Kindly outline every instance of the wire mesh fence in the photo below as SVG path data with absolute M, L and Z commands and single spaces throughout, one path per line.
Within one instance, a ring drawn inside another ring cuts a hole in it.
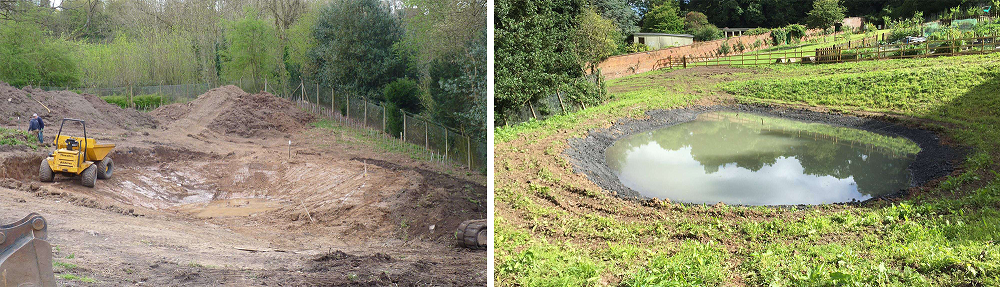
M 421 148 L 427 152 L 422 157 L 452 165 L 458 165 L 485 173 L 487 162 L 487 151 L 485 142 L 475 139 L 464 133 L 417 115 L 410 114 L 402 110 L 387 110 L 383 105 L 356 95 L 337 94 L 333 89 L 318 84 L 303 81 L 285 86 L 275 85 L 266 81 L 258 81 L 243 80 L 227 84 L 237 86 L 249 93 L 267 92 L 293 101 L 301 108 L 323 118 L 335 120 L 353 128 L 363 129 L 380 138 L 392 139 Z M 115 88 L 61 87 L 35 87 L 45 90 L 74 90 L 99 96 L 159 94 L 163 99 L 163 104 L 182 102 L 193 100 L 210 90 L 222 85 L 205 83 L 197 84 L 123 87 Z
M 338 121 L 348 126 L 364 129 L 377 133 L 379 137 L 389 138 L 419 148 L 425 152 L 422 157 L 452 165 L 457 165 L 473 170 L 485 172 L 487 161 L 487 149 L 485 143 L 457 130 L 447 127 L 432 120 L 398 109 L 388 109 L 383 105 L 360 96 L 336 94 L 332 89 L 305 83 L 301 83 L 295 93 L 283 96 L 294 101 L 303 109 L 322 117 Z

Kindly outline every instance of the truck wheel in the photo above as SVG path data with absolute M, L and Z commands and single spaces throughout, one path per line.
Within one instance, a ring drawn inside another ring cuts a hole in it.
M 39 171 L 39 180 L 42 182 L 52 182 L 54 178 L 54 174 L 49 165 L 47 160 L 43 159 L 40 166 Z
M 97 168 L 96 164 L 92 164 L 92 165 L 85 169 L 82 173 L 81 180 L 81 184 L 84 186 L 93 188 L 95 186 L 97 175 Z
M 456 239 L 459 246 L 474 249 L 487 249 L 487 231 L 486 220 L 469 220 L 460 224 L 459 228 L 456 232 Z
M 110 157 L 107 157 L 101 161 L 97 163 L 97 179 L 107 179 L 111 178 L 113 171 L 114 167 L 114 163 Z

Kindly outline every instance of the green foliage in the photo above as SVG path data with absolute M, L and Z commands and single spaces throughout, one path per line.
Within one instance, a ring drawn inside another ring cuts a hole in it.
M 584 9 L 578 17 L 577 22 L 578 23 L 574 40 L 578 53 L 582 65 L 586 65 L 592 69 L 601 61 L 613 55 L 618 49 L 618 42 L 621 37 L 616 26 L 611 20 L 604 18 L 591 9 Z
M 264 20 L 260 19 L 255 11 L 249 10 L 242 19 L 229 23 L 226 35 L 227 47 L 223 54 L 221 63 L 222 69 L 221 73 L 223 81 L 244 83 L 246 79 L 252 85 L 240 87 L 246 90 L 263 90 L 265 80 L 274 83 L 283 83 L 287 78 L 287 72 L 282 61 L 284 50 L 281 43 L 276 34 L 274 27 Z
M 674 1 L 665 1 L 648 12 L 642 19 L 642 31 L 646 32 L 667 33 L 683 33 L 685 24 L 684 19 L 680 15 L 679 9 Z
M 771 44 L 772 46 L 776 46 L 781 45 L 787 43 L 788 38 L 788 34 L 786 30 L 784 29 L 772 29 L 770 34 L 771 38 Z
M 699 27 L 692 31 L 689 31 L 694 35 L 694 40 L 699 41 L 709 41 L 721 38 L 725 35 L 722 30 L 711 24 L 706 24 Z
M 757 27 L 759 28 L 753 28 L 747 31 L 746 34 L 749 35 L 762 35 L 771 31 L 771 29 L 765 28 L 761 28 Z
M 138 85 L 185 84 L 199 81 L 199 74 L 195 52 L 190 43 L 190 36 L 179 32 L 165 34 L 152 33 L 143 38 L 139 39 L 120 33 L 115 36 L 113 41 L 106 43 L 77 43 L 78 49 L 77 56 L 80 60 L 80 64 L 84 86 L 107 87 L 121 87 Z
M 680 245 L 678 252 L 670 255 L 657 255 L 650 259 L 646 268 L 638 271 L 630 278 L 623 280 L 621 285 L 626 286 L 721 286 L 728 275 L 725 269 L 726 252 L 718 247 L 711 244 L 703 244 L 692 241 L 686 241 Z
M 376 0 L 360 0 L 356 1 L 338 0 L 327 4 L 321 11 L 313 32 L 317 42 L 312 53 L 313 61 L 316 66 L 316 78 L 320 80 L 323 86 L 332 87 L 337 90 L 373 97 L 379 93 L 384 85 L 404 76 L 406 65 L 396 45 L 402 40 L 403 31 L 397 18 L 391 15 L 387 7 Z
M 4 128 L 0 127 L 0 146 L 26 146 L 34 150 L 38 148 L 38 143 L 36 135 L 32 132 L 15 129 Z
M 650 49 L 648 46 L 642 43 L 631 43 L 622 47 L 622 53 L 625 54 L 635 53 L 649 51 Z
M 629 3 L 629 0 L 588 0 L 588 4 L 599 14 L 604 18 L 611 20 L 618 28 L 618 35 L 623 38 L 618 41 L 620 46 L 624 46 L 626 38 L 640 31 L 638 25 L 641 18 Z
M 382 95 L 381 99 L 386 102 L 391 102 L 397 107 L 414 114 L 420 113 L 424 108 L 421 104 L 420 100 L 422 92 L 419 87 L 417 82 L 408 78 L 399 78 L 385 86 Z
M 806 36 L 806 27 L 802 25 L 798 24 L 792 24 L 783 28 L 787 31 L 787 35 L 789 39 L 800 40 Z
M 579 0 L 536 1 L 522 0 L 500 0 L 495 2 L 495 63 L 501 63 L 495 66 L 495 116 L 498 122 L 502 122 L 506 114 L 540 98 L 555 94 L 556 88 L 584 75 L 572 40 L 576 20 L 583 7 L 583 2 Z
M 723 42 L 716 51 L 717 54 L 720 55 L 727 55 L 732 52 L 728 42 Z
M 888 19 L 884 19 L 890 31 L 889 35 L 886 38 L 886 42 L 892 43 L 900 40 L 908 36 L 923 36 L 923 30 L 922 24 L 923 20 L 923 13 L 918 12 L 911 17 L 911 18 L 894 21 Z
M 845 17 L 844 13 L 847 9 L 841 5 L 840 6 L 839 0 L 815 0 L 813 3 L 813 9 L 808 13 L 807 24 L 812 28 L 825 28 L 830 27 L 837 23 L 841 22 Z
M 432 86 L 430 90 L 432 99 L 435 104 L 432 113 L 433 117 L 440 123 L 463 130 L 472 136 L 485 142 L 486 136 L 486 105 L 487 98 L 486 75 L 486 32 L 484 27 L 479 36 L 468 42 L 465 51 L 453 57 L 449 57 L 451 61 L 437 60 L 432 64 L 431 71 Z
M 79 71 L 76 60 L 73 56 L 73 46 L 64 40 L 51 37 L 36 24 L 28 22 L 20 22 L 0 20 L 0 80 L 17 87 L 29 85 L 42 86 L 69 86 L 79 84 Z
M 710 25 L 705 14 L 695 11 L 690 11 L 685 14 L 685 30 L 691 33 L 699 28 L 706 25 Z
M 104 101 L 118 106 L 124 109 L 130 108 L 134 108 L 138 110 L 150 111 L 155 109 L 162 105 L 171 104 L 168 99 L 165 103 L 164 101 L 167 97 L 156 94 L 146 94 L 142 95 L 133 96 L 130 104 L 128 95 L 114 95 L 101 97 Z

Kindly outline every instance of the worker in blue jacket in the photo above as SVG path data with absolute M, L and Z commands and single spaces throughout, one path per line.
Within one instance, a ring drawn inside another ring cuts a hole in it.
M 29 132 L 34 130 L 37 136 L 37 139 L 41 145 L 45 145 L 43 139 L 44 122 L 37 114 L 33 114 L 31 119 L 29 122 Z

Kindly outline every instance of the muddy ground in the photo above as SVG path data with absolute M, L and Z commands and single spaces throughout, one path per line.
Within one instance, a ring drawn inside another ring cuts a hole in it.
M 641 119 L 633 119 L 629 118 L 617 120 L 609 128 L 591 130 L 585 138 L 573 138 L 568 140 L 569 147 L 563 151 L 573 165 L 574 172 L 586 174 L 588 178 L 602 188 L 613 192 L 623 198 L 639 200 L 648 199 L 621 183 L 607 165 L 605 154 L 606 149 L 618 140 L 631 135 L 674 125 L 694 120 L 698 115 L 709 112 L 724 111 L 755 114 L 785 118 L 804 122 L 829 124 L 829 125 L 859 129 L 883 135 L 908 138 L 922 148 L 908 168 L 912 176 L 911 187 L 921 186 L 929 181 L 949 174 L 955 170 L 953 165 L 962 155 L 950 146 L 942 144 L 942 140 L 934 133 L 896 119 L 886 117 L 876 118 L 868 118 L 783 107 L 756 105 L 732 104 L 734 105 L 719 105 L 697 106 L 668 110 L 654 110 L 645 113 L 645 117 Z
M 49 151 L 0 151 L 0 222 L 13 222 L 31 212 L 40 212 L 49 222 L 49 240 L 55 247 L 57 279 L 64 286 L 187 285 L 266 286 L 469 286 L 486 284 L 486 253 L 456 247 L 452 238 L 455 227 L 464 220 L 486 218 L 485 177 L 459 168 L 412 160 L 406 155 L 382 152 L 347 130 L 309 128 L 310 116 L 290 107 L 290 102 L 266 94 L 250 95 L 230 86 L 212 90 L 193 102 L 168 106 L 141 116 L 136 122 L 152 122 L 156 125 L 88 125 L 88 132 L 100 142 L 117 144 L 112 156 L 117 166 L 112 179 L 98 181 L 96 188 L 81 187 L 77 178 L 58 176 L 53 184 L 36 181 L 39 163 Z M 233 121 L 248 122 L 249 129 L 238 127 Z M 46 135 L 55 133 L 50 123 Z

